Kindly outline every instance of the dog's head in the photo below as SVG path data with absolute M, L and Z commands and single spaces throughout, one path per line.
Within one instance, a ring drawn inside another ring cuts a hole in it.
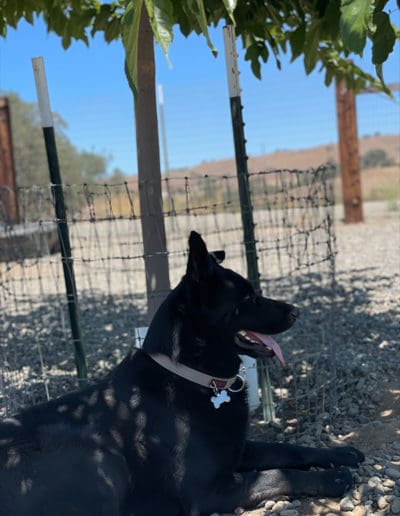
M 255 292 L 249 281 L 233 271 L 223 267 L 219 264 L 224 256 L 221 252 L 209 253 L 204 242 L 198 233 L 192 232 L 189 239 L 189 256 L 186 274 L 183 281 L 186 289 L 186 297 L 190 302 L 190 314 L 193 326 L 203 333 L 209 333 L 217 335 L 220 341 L 229 341 L 229 345 L 239 354 L 244 354 L 257 358 L 265 358 L 275 356 L 283 363 L 283 358 L 280 348 L 270 335 L 284 332 L 292 326 L 299 314 L 299 310 L 292 305 L 263 297 Z
M 162 353 L 177 361 L 203 371 L 219 373 L 220 376 L 228 376 L 239 367 L 240 362 L 239 355 L 245 354 L 255 358 L 266 358 L 276 356 L 283 365 L 282 353 L 277 343 L 272 339 L 271 335 L 283 332 L 292 326 L 299 314 L 298 309 L 292 305 L 263 297 L 255 292 L 249 281 L 233 271 L 220 265 L 225 255 L 221 251 L 210 253 L 200 235 L 192 231 L 189 240 L 189 254 L 186 273 L 180 283 L 169 295 L 160 307 L 149 328 L 143 347 L 148 353 Z

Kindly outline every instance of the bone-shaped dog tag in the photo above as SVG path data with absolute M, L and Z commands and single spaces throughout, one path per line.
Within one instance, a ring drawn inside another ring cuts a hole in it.
M 211 397 L 211 401 L 216 409 L 218 409 L 223 403 L 227 403 L 231 401 L 231 398 L 225 389 L 221 391 L 216 394 L 216 395 Z

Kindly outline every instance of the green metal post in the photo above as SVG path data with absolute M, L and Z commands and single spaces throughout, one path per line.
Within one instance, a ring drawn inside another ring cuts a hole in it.
M 226 62 L 234 143 L 242 223 L 246 255 L 247 271 L 248 278 L 257 292 L 261 293 L 260 279 L 256 246 L 255 229 L 247 163 L 246 142 L 244 131 L 244 125 L 241 100 L 235 38 L 235 30 L 233 25 L 224 27 L 224 38 Z M 261 397 L 265 421 L 272 421 L 275 417 L 271 386 L 269 380 L 267 365 L 265 361 L 259 361 L 257 365 L 258 375 L 262 395 Z
M 58 159 L 55 137 L 53 122 L 48 93 L 43 59 L 40 57 L 32 59 L 41 117 L 50 177 L 52 194 L 55 210 L 59 241 L 61 251 L 63 271 L 66 289 L 68 310 L 69 314 L 74 351 L 78 380 L 85 381 L 87 377 L 87 370 L 85 353 L 83 348 L 76 287 L 66 211 L 65 207 L 62 183 Z

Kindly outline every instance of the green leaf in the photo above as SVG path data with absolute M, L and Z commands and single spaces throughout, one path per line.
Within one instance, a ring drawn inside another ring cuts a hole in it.
M 334 76 L 334 72 L 332 69 L 328 68 L 327 67 L 325 76 L 325 80 L 324 82 L 326 86 L 329 86 L 332 82 Z
M 383 72 L 383 68 L 381 62 L 380 64 L 376 64 L 376 66 L 375 67 L 378 78 L 380 79 L 383 84 L 386 84 L 384 83 Z
M 378 11 L 375 10 L 373 14 L 373 21 L 376 27 L 376 29 L 371 39 L 373 43 L 372 52 L 372 61 L 375 65 L 379 65 L 386 61 L 389 55 L 393 50 L 396 38 L 395 32 L 390 22 L 390 18 L 386 12 Z
M 62 36 L 62 45 L 65 51 L 66 50 L 67 50 L 71 44 L 71 36 L 69 32 L 67 30 Z
M 340 0 L 329 0 L 323 19 L 321 19 L 321 24 L 322 32 L 326 39 L 337 40 L 339 34 L 340 26 Z
M 341 15 L 340 26 L 344 45 L 349 50 L 360 55 L 362 55 L 365 45 L 368 25 L 370 18 L 370 0 L 342 0 L 341 5 Z
M 173 39 L 173 26 L 174 22 L 173 17 L 173 6 L 171 0 L 145 0 L 147 11 L 149 16 L 149 20 L 152 28 L 155 39 L 161 46 L 165 55 L 167 56 L 169 47 Z
M 186 13 L 194 26 L 194 30 L 196 30 L 195 25 L 197 25 L 201 33 L 205 36 L 208 46 L 211 50 L 214 55 L 217 55 L 217 51 L 210 39 L 208 29 L 208 24 L 205 10 L 203 0 L 182 0 L 182 5 Z
M 125 50 L 125 71 L 128 82 L 134 94 L 137 95 L 137 75 L 138 53 L 138 45 L 139 27 L 142 9 L 143 7 L 143 0 L 130 0 L 127 4 L 121 21 L 122 39 Z
M 17 26 L 19 19 L 19 15 L 13 2 L 9 2 L 11 3 L 7 3 L 3 6 L 1 6 L 1 14 L 0 18 L 5 21 L 4 22 L 5 26 L 10 26 L 15 29 Z
M 260 57 L 264 62 L 265 64 L 268 60 L 269 54 L 268 48 L 265 44 L 265 43 L 260 44 L 258 45 L 259 49 L 259 53 Z
M 116 39 L 118 39 L 121 34 L 121 20 L 118 18 L 113 18 L 107 25 L 107 26 L 104 32 L 104 37 L 106 42 L 108 43 Z
M 261 68 L 259 60 L 260 53 L 259 50 L 257 43 L 253 43 L 246 49 L 245 56 L 244 55 L 245 60 L 250 61 L 252 71 L 255 76 L 259 79 L 261 79 Z
M 25 20 L 32 25 L 33 25 L 34 20 L 33 17 L 33 12 L 31 11 L 25 11 L 24 16 Z
M 223 0 L 223 3 L 228 14 L 233 24 L 235 24 L 235 21 L 234 14 L 233 14 L 237 4 L 237 0 Z
M 48 31 L 53 31 L 57 34 L 63 36 L 64 32 L 65 26 L 68 22 L 68 21 L 63 11 L 59 6 L 54 5 L 44 12 L 45 21 L 47 25 Z
M 174 21 L 177 23 L 182 34 L 186 37 L 190 34 L 193 29 L 191 23 L 191 19 L 185 11 L 183 7 L 181 2 L 174 2 Z
M 260 62 L 257 60 L 251 60 L 251 69 L 255 77 L 261 80 L 261 69 Z
M 389 0 L 376 0 L 375 3 L 375 9 L 378 11 L 382 11 L 386 5 L 388 1 Z
M 102 4 L 94 20 L 93 26 L 91 32 L 92 36 L 98 31 L 105 30 L 108 22 L 111 15 L 111 10 L 109 5 L 107 4 Z
M 318 54 L 320 38 L 320 25 L 318 20 L 312 24 L 310 28 L 306 34 L 304 48 L 303 50 L 304 54 L 304 64 L 306 73 L 310 74 L 315 67 L 318 59 Z
M 291 63 L 303 52 L 304 44 L 305 40 L 306 30 L 305 24 L 301 24 L 295 31 L 290 32 L 289 39 L 292 54 Z

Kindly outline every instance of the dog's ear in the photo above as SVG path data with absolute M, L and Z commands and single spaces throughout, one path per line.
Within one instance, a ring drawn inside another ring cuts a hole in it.
M 212 266 L 212 262 L 205 243 L 198 232 L 192 231 L 189 237 L 189 255 L 186 274 L 190 278 L 196 282 L 198 282 L 202 279 L 208 276 L 211 271 Z
M 217 251 L 212 251 L 210 254 L 214 257 L 217 263 L 220 264 L 225 260 L 225 251 L 221 250 L 215 250 Z

